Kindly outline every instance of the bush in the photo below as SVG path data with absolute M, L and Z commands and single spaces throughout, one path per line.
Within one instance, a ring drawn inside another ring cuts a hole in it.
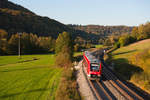
M 55 64 L 59 67 L 68 67 L 72 65 L 72 58 L 68 52 L 69 52 L 69 48 L 65 47 L 61 49 L 63 50 L 57 54 L 56 57 Z

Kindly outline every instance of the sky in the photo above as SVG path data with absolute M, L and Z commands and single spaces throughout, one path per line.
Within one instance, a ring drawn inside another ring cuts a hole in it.
M 32 11 L 38 15 L 42 16 L 46 16 L 52 19 L 54 19 L 62 23 L 67 24 L 77 24 L 86 25 L 90 24 L 103 25 L 120 25 L 135 26 L 146 23 L 146 22 L 150 21 L 150 0 L 8 0 L 20 5 L 21 5 L 26 8 L 27 8 Z

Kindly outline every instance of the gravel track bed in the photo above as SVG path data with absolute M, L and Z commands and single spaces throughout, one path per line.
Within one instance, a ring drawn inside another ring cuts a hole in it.
M 82 69 L 82 61 L 80 61 L 78 65 L 75 67 L 78 69 L 77 74 L 77 81 L 78 85 L 79 89 L 78 87 L 80 94 L 81 92 L 82 97 L 83 95 L 84 100 L 96 100 L 90 88 L 84 75 Z

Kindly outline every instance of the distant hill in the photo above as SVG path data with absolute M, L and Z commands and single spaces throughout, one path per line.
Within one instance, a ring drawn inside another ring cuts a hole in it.
M 17 33 L 18 32 L 23 32 L 36 34 L 39 36 L 50 36 L 54 38 L 57 38 L 58 34 L 63 32 L 64 31 L 71 33 L 71 34 L 74 39 L 77 38 L 82 41 L 82 40 L 86 40 L 91 42 L 93 43 L 97 43 L 99 39 L 109 35 L 115 32 L 121 34 L 121 32 L 130 32 L 132 28 L 131 27 L 117 26 L 107 27 L 94 25 L 90 26 L 91 25 L 85 26 L 69 25 L 65 25 L 53 19 L 47 18 L 49 17 L 44 17 L 37 15 L 33 12 L 17 4 L 15 4 L 7 0 L 0 0 L 0 29 L 3 29 L 7 31 L 9 37 L 13 34 Z M 93 34 L 88 34 L 91 33 Z M 125 31 L 122 31 L 123 30 Z
M 44 17 L 36 15 L 36 14 L 29 10 L 19 5 L 13 3 L 7 0 L 0 0 L 0 29 L 3 29 L 7 31 L 9 36 L 18 32 L 22 32 L 38 34 L 36 35 L 41 36 L 50 36 L 54 38 L 57 38 L 58 34 L 64 32 L 62 31 L 66 31 L 72 34 L 72 36 L 74 39 L 78 37 L 79 37 L 85 40 L 92 40 L 94 41 L 99 39 L 100 38 L 96 35 L 92 34 L 88 34 L 85 32 L 80 30 L 76 30 L 65 25 L 64 24 L 57 21 L 53 19 L 47 18 L 49 17 Z
M 83 25 L 85 26 L 79 25 L 67 25 L 70 27 L 75 29 L 84 31 L 88 33 L 94 34 L 102 36 L 108 36 L 114 34 L 115 35 L 119 35 L 125 33 L 130 33 L 132 31 L 133 27 L 123 26 L 107 26 L 93 25 Z

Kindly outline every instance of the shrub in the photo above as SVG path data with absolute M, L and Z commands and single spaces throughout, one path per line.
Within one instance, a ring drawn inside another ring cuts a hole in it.
M 56 57 L 55 64 L 59 67 L 68 67 L 72 65 L 72 60 L 70 59 L 72 59 L 69 53 L 67 52 L 69 52 L 68 49 L 70 48 L 65 47 L 61 49 L 63 50 L 57 54 Z
M 65 69 L 63 73 L 63 75 L 60 83 L 58 88 L 56 92 L 55 99 L 56 100 L 81 100 L 81 99 L 77 90 L 77 85 L 75 75 L 75 71 L 74 70 L 66 69 Z

